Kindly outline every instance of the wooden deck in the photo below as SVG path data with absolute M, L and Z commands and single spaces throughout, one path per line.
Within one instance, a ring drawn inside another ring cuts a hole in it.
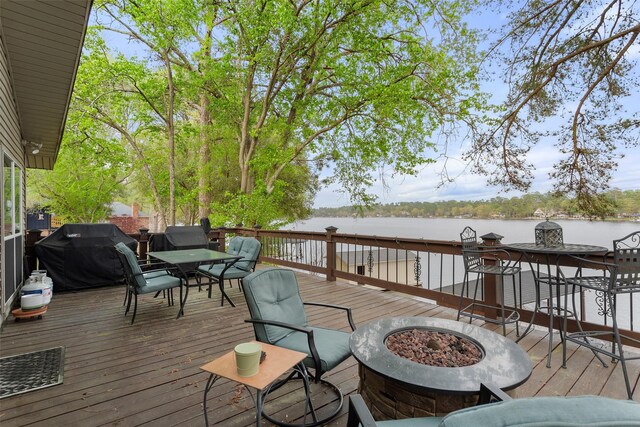
M 42 320 L 14 322 L 8 319 L 0 335 L 0 355 L 4 356 L 59 346 L 66 346 L 64 384 L 0 400 L 0 423 L 4 427 L 30 425 L 58 426 L 141 425 L 203 425 L 202 398 L 207 376 L 198 367 L 231 350 L 235 344 L 253 339 L 252 327 L 243 321 L 249 315 L 242 295 L 235 284 L 229 293 L 238 307 L 220 306 L 218 295 L 212 300 L 206 299 L 206 293 L 192 289 L 186 308 L 186 316 L 176 320 L 177 306 L 168 308 L 163 300 L 144 295 L 140 300 L 136 322 L 130 326 L 130 317 L 124 317 L 122 304 L 124 289 L 120 286 L 55 295 L 48 312 Z M 560 367 L 561 349 L 556 347 L 552 368 L 546 368 L 547 337 L 544 331 L 534 331 L 520 342 L 533 360 L 534 368 L 531 378 L 517 390 L 517 396 L 568 395 L 594 394 L 625 399 L 624 381 L 619 366 L 603 368 L 590 351 L 570 345 L 567 370 Z M 318 276 L 298 274 L 303 299 L 352 306 L 356 323 L 362 324 L 381 317 L 398 316 L 422 316 L 454 318 L 454 311 L 403 295 L 341 283 L 331 283 Z M 209 396 L 209 421 L 224 426 L 256 425 L 253 404 L 247 392 L 228 380 L 217 381 Z M 354 392 L 358 385 L 357 363 L 352 357 L 326 376 L 347 395 Z M 280 389 L 275 396 L 270 410 L 282 419 L 293 421 L 301 415 L 300 405 L 293 405 L 296 393 Z M 347 328 L 347 320 L 326 309 L 309 310 L 310 322 L 315 325 Z M 628 363 L 635 388 L 634 400 L 640 400 L 640 362 Z M 341 426 L 346 425 L 345 407 L 342 415 L 329 425 Z

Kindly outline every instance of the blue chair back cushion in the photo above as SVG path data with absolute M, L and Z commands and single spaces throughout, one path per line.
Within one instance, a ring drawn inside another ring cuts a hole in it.
M 440 427 L 490 426 L 494 427 L 509 426 L 545 427 L 558 426 L 568 427 L 597 426 L 640 426 L 640 405 L 633 401 L 612 399 L 594 396 L 580 396 L 567 398 L 549 397 L 525 398 L 468 408 L 451 413 L 442 419 Z
M 133 273 L 135 281 L 139 287 L 143 287 L 146 285 L 146 281 L 142 274 L 142 271 L 138 263 L 137 257 L 134 252 L 123 243 L 120 242 L 115 245 L 117 251 L 124 255 Z
M 254 238 L 245 238 L 239 251 L 237 255 L 249 261 L 238 260 L 233 266 L 242 270 L 249 271 L 253 268 L 258 257 L 261 247 L 261 242 Z
M 243 244 L 244 238 L 240 236 L 234 236 L 229 242 L 226 252 L 230 254 L 237 255 L 240 251 L 241 248 Z
M 276 321 L 307 327 L 307 320 L 295 275 L 291 270 L 274 268 L 262 270 L 250 274 L 243 279 L 243 286 L 248 306 L 252 319 Z M 293 332 L 288 329 L 274 326 L 253 324 L 257 340 L 269 343 L 275 343 Z

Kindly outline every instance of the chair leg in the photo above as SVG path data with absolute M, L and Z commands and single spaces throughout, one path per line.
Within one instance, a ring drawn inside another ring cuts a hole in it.
M 628 399 L 631 400 L 633 399 L 631 386 L 627 369 L 626 362 L 619 331 L 617 323 L 615 308 L 615 295 L 613 295 L 608 291 L 607 294 L 611 310 L 612 318 L 612 324 L 614 337 L 614 341 L 618 348 L 618 358 L 622 366 L 623 373 Z
M 125 313 L 125 317 L 127 315 L 130 309 L 132 296 L 133 291 L 132 293 L 131 289 L 128 289 L 127 302 Z
M 505 309 L 504 309 L 506 301 L 505 302 L 504 281 L 504 276 L 502 275 L 500 276 L 501 286 L 501 300 L 500 309 L 501 313 L 502 325 L 503 336 L 506 336 L 506 326 Z
M 473 300 L 471 308 L 471 315 L 469 319 L 469 323 L 471 324 L 473 319 L 473 316 L 475 311 L 475 307 L 477 299 L 477 295 L 480 283 L 479 282 L 480 274 L 478 273 L 476 277 L 474 292 L 473 296 Z
M 516 289 L 517 289 L 516 284 L 515 275 L 512 275 L 512 282 L 513 294 L 514 310 L 517 310 L 518 308 Z M 516 337 L 520 337 L 519 330 L 519 320 L 515 320 L 516 333 Z M 504 293 L 504 286 L 503 288 L 503 295 Z M 518 317 L 519 319 L 519 315 L 518 313 Z
M 460 295 L 460 299 L 458 311 L 456 320 L 459 321 L 463 307 L 463 300 L 465 292 L 465 288 L 468 288 L 468 272 L 465 272 L 464 279 L 463 277 L 462 287 Z
M 137 310 L 137 293 L 135 293 L 134 296 L 135 296 L 134 305 L 134 309 L 132 317 L 131 324 L 135 323 L 134 322 Z

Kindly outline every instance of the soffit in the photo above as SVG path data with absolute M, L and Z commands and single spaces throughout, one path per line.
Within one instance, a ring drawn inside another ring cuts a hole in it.
M 71 94 L 80 56 L 92 0 L 0 0 L 0 27 L 7 54 L 23 140 L 43 144 L 38 155 L 33 155 L 29 149 L 26 150 L 26 167 L 52 169 L 59 150 Z

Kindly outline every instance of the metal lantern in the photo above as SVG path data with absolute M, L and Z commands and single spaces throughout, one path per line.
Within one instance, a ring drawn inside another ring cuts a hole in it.
M 547 220 L 538 224 L 535 228 L 535 241 L 536 245 L 547 247 L 563 247 L 563 234 L 561 226 L 554 222 L 550 222 L 547 218 Z

